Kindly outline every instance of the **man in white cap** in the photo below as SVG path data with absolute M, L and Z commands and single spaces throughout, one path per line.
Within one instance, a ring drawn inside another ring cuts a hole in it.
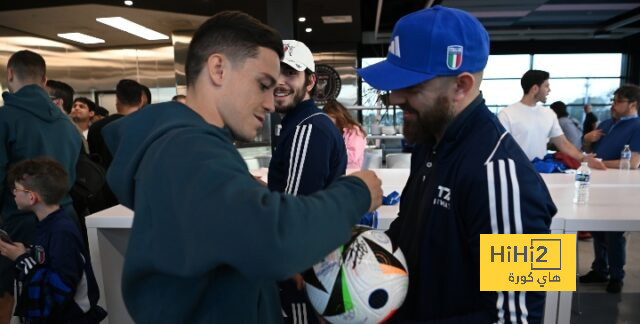
M 283 116 L 276 147 L 269 166 L 268 185 L 270 190 L 295 195 L 308 195 L 326 188 L 336 179 L 346 173 L 347 156 L 343 137 L 330 118 L 317 107 L 311 98 L 316 84 L 315 65 L 312 53 L 304 43 L 293 40 L 283 40 L 284 56 L 281 62 L 281 73 L 274 91 L 275 103 L 275 110 Z M 281 284 L 281 300 L 287 321 L 299 323 L 315 322 L 316 318 L 312 310 L 311 306 L 305 302 L 306 297 L 302 289 L 302 279 L 297 275 L 295 281 L 290 280 Z
M 389 101 L 401 107 L 404 114 L 404 137 L 416 146 L 412 154 L 411 172 L 403 192 L 398 215 L 387 232 L 394 244 L 400 247 L 406 258 L 410 277 L 406 299 L 390 322 L 437 323 L 541 323 L 545 297 L 541 291 L 480 291 L 480 234 L 549 234 L 549 226 L 556 209 L 544 183 L 514 139 L 487 108 L 479 88 L 489 54 L 489 35 L 479 21 L 468 13 L 455 9 L 437 6 L 409 14 L 398 21 L 394 29 L 386 60 L 358 71 L 361 77 L 377 89 L 390 90 Z

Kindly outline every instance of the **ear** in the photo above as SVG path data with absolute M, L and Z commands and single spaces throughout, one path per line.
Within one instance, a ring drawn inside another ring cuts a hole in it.
M 32 206 L 36 204 L 36 203 L 40 201 L 40 199 L 39 195 L 35 192 L 29 192 L 29 202 L 30 206 Z
M 312 90 L 316 83 L 317 79 L 317 77 L 315 73 L 312 73 L 309 78 L 309 84 L 306 88 L 306 92 L 308 93 Z
M 15 72 L 13 68 L 9 67 L 7 69 L 7 80 L 8 82 L 12 82 L 14 80 L 15 76 Z
M 531 88 L 529 92 L 529 94 L 535 95 L 539 92 L 540 88 L 540 86 L 536 84 L 534 84 Z
M 475 77 L 472 73 L 464 72 L 456 77 L 453 97 L 454 101 L 460 101 L 464 100 L 467 96 L 474 88 L 476 82 Z
M 219 53 L 214 53 L 208 57 L 206 64 L 207 64 L 206 69 L 207 67 L 208 76 L 210 80 L 214 85 L 218 86 L 222 85 L 225 78 L 225 70 L 229 63 L 224 55 Z

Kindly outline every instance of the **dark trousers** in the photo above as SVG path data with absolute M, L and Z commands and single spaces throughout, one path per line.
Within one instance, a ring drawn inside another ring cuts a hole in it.
M 592 264 L 592 269 L 596 272 L 604 276 L 609 275 L 611 279 L 623 279 L 625 274 L 623 267 L 624 267 L 626 260 L 626 240 L 624 236 L 624 232 L 592 232 L 594 249 L 595 255 L 595 259 Z

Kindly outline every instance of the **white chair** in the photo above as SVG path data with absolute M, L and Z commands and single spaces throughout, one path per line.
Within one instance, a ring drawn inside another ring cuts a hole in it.
M 410 162 L 411 154 L 409 153 L 392 153 L 386 155 L 386 167 L 389 168 L 410 168 Z
M 382 150 L 380 149 L 366 149 L 362 169 L 365 170 L 374 169 L 378 169 L 382 167 Z

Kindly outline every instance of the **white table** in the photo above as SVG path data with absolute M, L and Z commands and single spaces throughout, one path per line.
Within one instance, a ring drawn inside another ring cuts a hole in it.
M 592 170 L 590 185 L 596 187 L 640 187 L 640 171 L 636 170 L 622 171 L 614 169 L 610 169 L 608 170 Z M 540 174 L 548 187 L 551 188 L 558 186 L 574 186 L 575 173 L 554 173 L 552 174 Z
M 114 323 L 119 324 L 134 323 L 127 311 L 123 301 L 120 287 L 125 255 L 133 219 L 133 212 L 122 205 L 118 205 L 86 217 L 86 224 L 91 252 L 92 265 L 100 291 L 100 304 L 108 311 L 108 316 L 102 323 Z
M 640 185 L 623 179 L 623 183 L 618 185 L 606 183 L 589 187 L 590 195 L 588 202 L 583 205 L 577 205 L 573 203 L 574 188 L 570 186 L 549 186 L 550 192 L 558 210 L 551 227 L 553 234 L 575 234 L 579 231 L 640 231 L 640 198 Z M 573 292 L 550 292 L 547 297 L 547 306 L 551 309 L 545 315 L 545 323 L 570 323 L 572 298 Z M 556 321 L 553 320 L 553 314 L 557 311 Z M 619 171 L 613 169 L 614 173 Z

